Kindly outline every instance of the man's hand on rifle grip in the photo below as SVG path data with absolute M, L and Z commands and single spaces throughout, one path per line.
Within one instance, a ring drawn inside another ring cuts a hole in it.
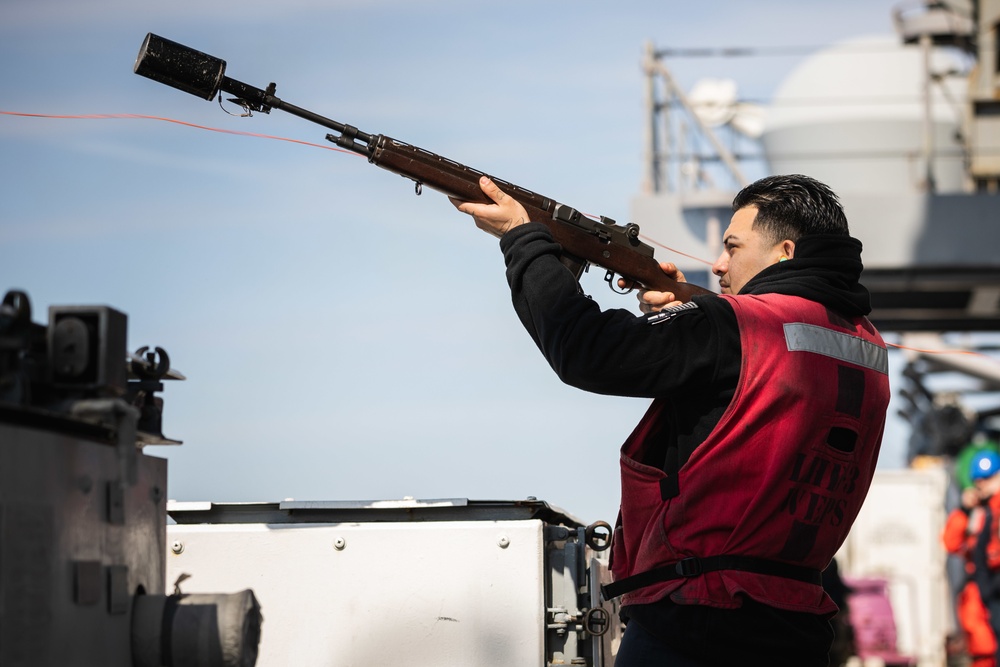
M 477 227 L 499 238 L 508 231 L 529 221 L 527 212 L 519 202 L 502 191 L 488 177 L 482 176 L 479 183 L 482 190 L 495 204 L 484 204 L 461 201 L 450 197 L 451 202 L 459 211 L 471 215 L 474 219 Z
M 638 289 L 637 298 L 640 303 L 640 311 L 647 314 L 659 311 L 668 307 L 679 305 L 684 302 L 676 300 L 674 293 L 642 289 Z M 662 261 L 659 265 L 662 271 L 677 282 L 687 282 L 685 276 L 674 263 Z M 631 282 L 619 277 L 618 284 L 620 288 L 626 289 L 634 286 Z

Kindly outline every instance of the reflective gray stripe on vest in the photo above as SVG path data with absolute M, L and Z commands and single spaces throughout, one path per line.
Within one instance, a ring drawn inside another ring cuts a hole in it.
M 835 331 L 819 326 L 802 323 L 787 323 L 783 325 L 788 351 L 802 351 L 811 352 L 838 359 L 886 374 L 888 370 L 887 351 L 882 347 L 853 335 Z

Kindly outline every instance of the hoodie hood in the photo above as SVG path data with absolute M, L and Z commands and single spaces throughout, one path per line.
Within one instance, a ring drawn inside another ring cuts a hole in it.
M 859 281 L 863 266 L 861 258 L 862 244 L 858 239 L 849 236 L 831 235 L 813 235 L 801 237 L 796 243 L 794 258 L 771 266 L 760 272 L 743 287 L 739 294 L 758 294 L 777 293 L 803 297 L 823 304 L 841 314 L 852 317 L 868 315 L 871 311 L 871 301 L 869 292 Z

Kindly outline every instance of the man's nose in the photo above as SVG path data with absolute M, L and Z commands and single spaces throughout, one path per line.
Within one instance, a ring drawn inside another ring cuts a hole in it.
M 720 277 L 728 272 L 728 257 L 724 251 L 717 259 L 713 265 L 712 270 L 714 274 Z

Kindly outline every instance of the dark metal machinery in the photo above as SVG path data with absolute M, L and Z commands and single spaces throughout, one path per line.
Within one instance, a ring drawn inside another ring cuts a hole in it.
M 34 323 L 27 294 L 10 290 L 0 305 L 0 662 L 4 667 L 129 666 L 252 666 L 256 661 L 261 615 L 252 590 L 233 594 L 166 594 L 166 460 L 143 454 L 144 444 L 178 444 L 161 434 L 163 380 L 184 378 L 170 368 L 166 351 L 141 349 L 133 356 L 126 353 L 127 315 L 107 306 L 50 307 L 48 327 Z

